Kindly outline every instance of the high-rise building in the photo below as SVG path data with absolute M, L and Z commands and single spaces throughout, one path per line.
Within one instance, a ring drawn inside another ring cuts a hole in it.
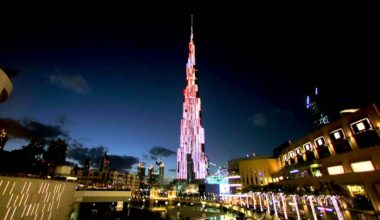
M 110 160 L 107 152 L 105 152 L 100 162 L 99 172 L 100 170 L 100 172 L 104 172 L 108 170 L 110 162 Z
M 138 178 L 139 176 L 140 181 L 143 181 L 145 177 L 145 171 L 146 173 L 145 166 L 142 162 L 139 162 L 137 166 L 138 171 L 137 172 Z
M 189 53 L 186 68 L 186 76 L 187 82 L 184 90 L 183 115 L 181 120 L 180 139 L 180 145 L 177 152 L 177 179 L 193 183 L 197 181 L 201 181 L 205 179 L 207 175 L 208 165 L 208 159 L 205 153 L 205 146 L 204 129 L 202 125 L 201 108 L 201 101 L 199 96 L 197 80 L 198 82 L 195 65 L 195 47 L 193 39 L 193 19 L 191 19 L 191 32 L 189 46 Z
M 157 173 L 156 173 L 153 165 L 151 163 L 148 168 L 148 183 L 150 187 L 156 184 L 157 182 L 158 177 Z
M 316 86 L 314 95 L 310 96 L 307 96 L 306 101 L 306 109 L 309 111 L 310 115 L 313 125 L 314 128 L 317 129 L 325 125 L 330 123 L 330 120 L 324 105 L 322 102 L 319 92 L 318 88 Z
M 165 167 L 164 163 L 160 160 L 158 159 L 156 162 L 158 173 L 158 183 L 161 187 L 163 185 L 164 181 L 164 167 Z

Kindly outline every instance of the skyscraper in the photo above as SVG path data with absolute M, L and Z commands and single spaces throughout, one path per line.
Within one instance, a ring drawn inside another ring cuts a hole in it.
M 314 96 L 307 96 L 306 103 L 306 109 L 309 111 L 310 115 L 313 125 L 314 129 L 317 129 L 325 125 L 330 123 L 330 120 L 325 108 L 325 107 L 320 96 L 318 88 L 316 86 Z
M 200 180 L 204 180 L 206 178 L 208 166 L 208 160 L 205 154 L 205 147 L 204 128 L 202 127 L 201 106 L 201 101 L 199 95 L 197 82 L 198 80 L 195 65 L 195 47 L 193 39 L 193 20 L 191 16 L 191 32 L 189 46 L 189 54 L 186 69 L 186 76 L 187 82 L 184 90 L 183 115 L 181 120 L 180 139 L 180 145 L 177 152 L 177 179 L 193 183 Z

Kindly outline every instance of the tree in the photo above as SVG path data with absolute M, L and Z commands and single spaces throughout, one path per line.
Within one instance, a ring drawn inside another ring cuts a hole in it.
M 2 152 L 6 154 L 4 154 L 1 159 L 2 169 L 4 172 L 13 173 L 20 173 L 18 172 L 33 174 L 41 174 L 41 169 L 40 164 L 42 161 L 42 156 L 45 152 L 44 148 L 47 142 L 43 139 L 33 138 L 27 146 L 24 146 L 20 149 L 14 150 L 10 152 Z M 17 161 L 17 163 L 14 162 Z
M 46 152 L 43 157 L 44 157 L 44 160 L 48 163 L 49 169 L 49 173 L 51 174 L 53 173 L 56 166 L 61 165 L 65 165 L 66 163 L 66 156 L 68 145 L 65 140 L 58 138 L 59 139 L 49 141 L 49 144 L 48 148 Z
M 0 149 L 1 151 L 4 147 L 8 139 L 7 132 L 6 134 L 5 129 L 2 128 L 0 131 Z

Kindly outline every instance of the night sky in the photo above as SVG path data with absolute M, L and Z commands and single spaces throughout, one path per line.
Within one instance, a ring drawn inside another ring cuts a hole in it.
M 179 145 L 180 125 L 188 44 L 190 36 L 190 12 L 165 13 L 109 11 L 105 14 L 101 10 L 91 11 L 73 10 L 65 13 L 54 10 L 42 11 L 38 13 L 31 12 L 16 20 L 7 14 L 1 18 L 0 65 L 20 71 L 13 79 L 14 91 L 9 100 L 0 106 L 0 122 L 19 124 L 30 130 L 42 128 L 50 132 L 46 137 L 65 137 L 72 146 L 85 148 L 104 147 L 108 149 L 109 154 L 137 158 L 147 163 L 152 163 L 151 158 L 160 157 L 166 165 L 166 176 L 170 178 L 175 175 L 176 151 Z M 194 13 L 194 36 L 202 111 L 206 142 L 206 152 L 211 162 L 222 166 L 230 159 L 254 153 L 258 155 L 271 155 L 273 148 L 290 139 L 297 140 L 312 130 L 305 108 L 306 95 L 312 94 L 316 85 L 333 111 L 351 107 L 360 107 L 379 101 L 378 81 L 370 77 L 379 75 L 378 58 L 378 25 L 373 14 L 353 7 L 348 10 L 341 8 L 296 10 L 270 9 L 262 10 L 217 12 L 203 11 Z M 4 150 L 10 150 L 21 147 L 28 136 L 13 133 Z

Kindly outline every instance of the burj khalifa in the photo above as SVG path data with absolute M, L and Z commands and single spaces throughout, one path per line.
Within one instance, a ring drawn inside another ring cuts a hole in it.
M 180 138 L 180 145 L 177 151 L 177 179 L 185 181 L 188 183 L 193 183 L 201 181 L 206 178 L 208 167 L 208 159 L 205 153 L 205 140 L 204 129 L 202 125 L 201 104 L 201 100 L 199 96 L 197 70 L 195 66 L 195 47 L 193 39 L 193 20 L 191 17 L 191 30 L 189 46 L 189 53 L 186 68 L 186 81 L 187 79 L 186 87 L 183 91 L 184 96 L 183 109 L 183 113 L 181 121 Z

